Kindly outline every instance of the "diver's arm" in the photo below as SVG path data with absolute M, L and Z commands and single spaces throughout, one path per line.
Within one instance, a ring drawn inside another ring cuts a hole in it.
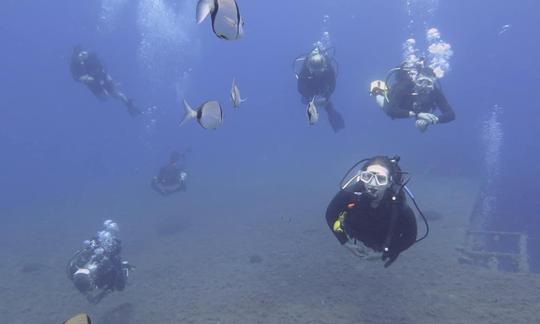
M 412 110 L 411 85 L 407 82 L 398 82 L 394 87 L 390 88 L 388 95 L 388 101 L 384 104 L 382 108 L 385 113 L 393 119 L 397 119 L 415 117 L 416 115 Z
M 437 91 L 436 95 L 435 93 L 436 98 L 436 102 L 437 106 L 441 112 L 441 115 L 438 116 L 438 123 L 447 123 L 453 121 L 455 118 L 455 113 L 451 106 L 449 105 L 447 100 L 442 91 L 438 90 Z
M 404 107 L 400 107 L 399 105 L 395 104 L 395 101 L 400 101 L 395 99 L 390 102 L 386 102 L 384 106 L 382 108 L 385 113 L 393 119 L 399 119 L 415 117 L 416 115 L 413 111 L 409 110 Z
M 154 177 L 151 182 L 151 188 L 158 193 L 163 196 L 166 196 L 167 194 L 159 184 L 158 177 Z
M 309 73 L 306 68 L 302 68 L 301 73 L 300 71 L 297 83 L 297 89 L 300 94 L 305 98 L 308 100 L 311 100 L 315 94 L 313 92 L 311 89 L 310 84 Z
M 336 75 L 334 70 L 333 67 L 330 66 L 330 68 L 327 72 L 326 78 L 328 83 L 328 85 L 327 89 L 325 93 L 325 97 L 328 98 L 332 95 L 335 90 L 336 86 Z
M 80 64 L 80 62 L 75 58 L 74 57 L 71 61 L 70 68 L 71 75 L 74 81 L 78 81 L 82 82 L 81 77 L 85 75 L 87 75 L 84 65 Z
M 338 219 L 339 215 L 343 210 L 346 206 L 350 200 L 352 194 L 344 191 L 340 191 L 332 200 L 329 205 L 327 209 L 326 216 L 327 223 L 330 229 L 335 236 L 342 245 L 346 243 L 348 240 L 347 236 L 344 231 L 334 231 L 334 224 Z

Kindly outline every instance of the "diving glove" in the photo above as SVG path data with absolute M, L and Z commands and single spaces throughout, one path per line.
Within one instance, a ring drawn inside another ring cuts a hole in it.
M 437 124 L 439 120 L 439 118 L 435 115 L 431 113 L 426 113 L 420 112 L 422 113 L 418 113 L 416 116 L 418 119 L 427 121 L 430 124 Z
M 423 119 L 418 119 L 417 121 L 416 119 L 415 125 L 421 132 L 425 132 L 426 131 L 428 126 L 429 126 L 429 122 Z
M 79 79 L 81 82 L 86 83 L 92 83 L 94 80 L 95 79 L 91 76 L 87 74 L 84 75 L 79 78 Z

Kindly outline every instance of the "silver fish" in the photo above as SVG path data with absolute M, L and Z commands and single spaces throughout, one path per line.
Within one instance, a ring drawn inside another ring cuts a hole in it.
M 498 35 L 500 36 L 501 35 L 507 32 L 511 27 L 512 26 L 508 24 L 503 26 L 502 26 L 500 30 Z
M 318 122 L 319 116 L 316 105 L 315 104 L 315 98 L 313 98 L 309 104 L 308 103 L 307 110 L 308 120 L 310 125 L 313 125 Z
M 197 17 L 196 15 L 197 23 L 199 24 L 205 20 L 207 16 L 215 11 L 215 1 L 213 0 L 199 0 L 197 4 Z
M 239 39 L 243 36 L 244 32 L 243 28 L 244 22 L 239 10 L 236 0 L 199 0 L 197 4 L 197 13 L 196 15 L 197 23 L 201 23 L 210 15 L 212 19 L 212 28 L 214 33 L 220 38 L 227 40 L 235 40 Z
M 184 102 L 185 115 L 180 124 L 181 127 L 187 122 L 192 119 L 196 118 L 199 123 L 203 128 L 208 129 L 216 129 L 222 124 L 223 120 L 223 113 L 221 105 L 216 101 L 207 101 L 205 102 L 195 109 L 190 106 L 185 99 Z
M 242 103 L 248 100 L 247 99 L 242 99 L 241 96 L 240 91 L 237 84 L 235 79 L 233 79 L 230 95 L 231 101 L 234 108 L 239 108 Z

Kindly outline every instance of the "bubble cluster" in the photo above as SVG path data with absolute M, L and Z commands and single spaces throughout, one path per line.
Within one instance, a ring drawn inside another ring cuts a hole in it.
M 482 130 L 482 138 L 484 145 L 484 162 L 487 179 L 491 182 L 499 176 L 500 170 L 501 149 L 504 142 L 504 136 L 502 126 L 500 121 L 500 117 L 504 109 L 498 105 L 494 105 L 490 112 L 488 119 L 484 122 Z
M 185 1 L 180 5 L 180 9 L 176 12 L 174 7 L 163 0 L 139 0 L 137 11 L 137 24 L 140 35 L 140 40 L 138 48 L 138 55 L 141 66 L 148 72 L 158 80 L 163 74 L 172 72 L 176 74 L 182 73 L 170 67 L 177 67 L 181 69 L 186 57 L 194 54 L 198 48 L 191 36 L 193 34 L 192 29 L 194 28 L 193 17 L 187 14 L 195 11 L 193 2 Z
M 332 47 L 331 39 L 328 24 L 330 20 L 330 16 L 328 15 L 324 15 L 323 18 L 322 23 L 321 35 L 320 39 L 316 42 L 315 41 L 314 47 L 316 47 L 322 50 L 326 50 Z
M 442 40 L 440 32 L 437 28 L 429 28 L 426 33 L 426 39 L 428 46 L 426 52 L 420 52 L 417 47 L 417 41 L 413 38 L 407 39 L 403 45 L 403 51 L 404 67 L 410 69 L 409 74 L 414 81 L 418 73 L 414 67 L 424 59 L 425 59 L 425 65 L 431 68 L 438 79 L 443 78 L 450 69 L 450 60 L 453 55 L 453 51 L 450 44 Z
M 106 220 L 103 224 L 105 228 L 97 233 L 97 239 L 99 247 L 103 249 L 103 252 L 111 253 L 115 249 L 116 245 L 116 235 L 119 231 L 119 227 L 117 223 L 111 220 Z M 97 254 L 97 249 L 96 252 Z
M 426 38 L 429 44 L 428 49 L 427 58 L 429 62 L 429 66 L 433 71 L 438 78 L 442 78 L 450 69 L 450 60 L 453 55 L 453 51 L 450 44 L 442 40 L 439 30 L 435 28 L 431 28 L 427 31 Z
M 490 112 L 488 117 L 482 125 L 482 140 L 484 147 L 484 179 L 483 188 L 481 194 L 481 203 L 477 211 L 472 220 L 472 225 L 477 228 L 484 228 L 496 210 L 497 204 L 496 183 L 500 176 L 500 169 L 501 151 L 504 141 L 504 135 L 502 125 L 500 121 L 500 117 L 503 112 L 503 108 L 495 104 Z
M 113 28 L 117 19 L 118 14 L 122 11 L 128 2 L 128 0 L 101 0 L 101 4 L 100 23 L 99 28 L 102 29 L 109 30 Z

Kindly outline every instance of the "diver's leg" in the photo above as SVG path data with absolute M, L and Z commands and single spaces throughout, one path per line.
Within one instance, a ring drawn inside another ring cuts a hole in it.
M 132 99 L 131 99 L 121 91 L 117 90 L 111 76 L 107 75 L 104 81 L 103 86 L 104 91 L 110 96 L 119 100 L 127 107 L 128 112 L 131 116 L 135 116 L 141 114 L 141 112 L 134 104 Z
M 335 110 L 332 102 L 328 100 L 326 105 L 325 106 L 325 107 L 330 124 L 334 131 L 334 132 L 338 132 L 340 130 L 345 128 L 345 125 L 344 120 L 340 113 L 336 110 Z

